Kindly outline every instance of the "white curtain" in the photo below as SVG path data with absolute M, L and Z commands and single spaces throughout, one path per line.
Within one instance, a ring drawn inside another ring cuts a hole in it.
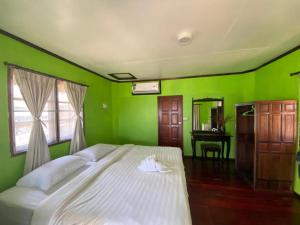
M 33 123 L 29 141 L 28 150 L 26 154 L 25 166 L 24 171 L 24 175 L 50 160 L 50 156 L 46 137 L 44 133 L 42 122 L 40 118 L 46 103 L 54 87 L 55 83 L 55 79 L 45 76 L 38 75 L 30 72 L 18 69 L 14 69 L 15 78 L 25 102 L 33 118 Z
M 195 105 L 197 104 L 193 105 L 193 130 L 200 130 L 199 121 L 199 113 L 200 113 L 199 109 L 199 105 Z
M 66 92 L 69 100 L 75 112 L 75 123 L 73 136 L 71 141 L 70 150 L 70 154 L 72 154 L 83 149 L 86 145 L 83 128 L 82 121 L 82 119 L 80 115 L 82 109 L 86 91 L 87 87 L 68 82 L 65 82 Z

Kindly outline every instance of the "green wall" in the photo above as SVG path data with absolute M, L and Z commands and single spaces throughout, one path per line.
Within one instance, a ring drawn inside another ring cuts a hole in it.
M 235 104 L 242 102 L 253 101 L 255 76 L 253 72 L 242 76 L 231 75 L 227 76 L 212 77 L 185 79 L 168 80 L 162 81 L 162 95 L 183 95 L 183 117 L 188 117 L 183 126 L 184 138 L 184 155 L 191 155 L 192 151 L 190 141 L 190 132 L 192 128 L 192 98 L 204 98 L 209 97 L 216 98 L 220 98 L 224 97 L 224 116 L 230 120 L 226 124 L 226 131 L 233 136 L 232 141 L 232 148 L 230 156 L 234 158 L 234 144 L 235 138 L 234 136 Z M 114 83 L 112 88 L 114 131 L 114 137 L 117 142 L 121 144 L 128 143 L 132 143 L 150 145 L 157 145 L 157 95 L 143 95 L 139 96 L 131 94 L 131 83 Z
M 0 120 L 0 165 L 1 169 L 0 178 L 0 192 L 5 189 L 14 185 L 22 173 L 24 165 L 25 154 L 11 158 L 9 141 L 8 114 L 7 76 L 7 67 L 2 63 L 5 61 L 22 66 L 70 80 L 89 85 L 86 96 L 85 103 L 85 127 L 87 144 L 91 145 L 98 142 L 112 142 L 112 129 L 111 86 L 111 82 L 63 61 L 35 49 L 2 35 L 0 35 Z M 50 148 L 52 159 L 68 153 L 69 143 L 64 143 Z M 106 103 L 110 106 L 107 110 L 101 110 L 100 103 Z

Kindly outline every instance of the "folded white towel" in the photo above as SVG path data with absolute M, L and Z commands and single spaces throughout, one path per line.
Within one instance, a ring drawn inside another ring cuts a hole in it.
M 148 172 L 169 172 L 170 170 L 164 165 L 160 162 L 156 160 L 156 156 L 154 155 L 150 155 L 152 156 L 149 156 L 143 160 L 141 162 L 139 166 L 138 167 L 141 171 Z

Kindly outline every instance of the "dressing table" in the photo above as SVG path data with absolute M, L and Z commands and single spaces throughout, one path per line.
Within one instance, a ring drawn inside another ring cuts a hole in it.
M 225 142 L 226 144 L 226 159 L 229 159 L 230 151 L 230 142 L 231 136 L 226 134 L 222 132 L 218 132 L 204 131 L 196 130 L 191 132 L 191 139 L 193 154 L 193 159 L 197 158 L 196 157 L 196 142 L 198 141 L 217 142 L 221 142 L 221 154 L 223 160 L 224 158 Z
M 192 99 L 192 107 L 193 105 L 192 114 L 192 118 L 193 122 L 191 136 L 191 141 L 193 153 L 193 159 L 197 158 L 196 157 L 196 141 L 207 142 L 217 142 L 221 143 L 221 155 L 224 160 L 225 145 L 226 143 L 226 159 L 229 159 L 230 151 L 230 142 L 231 136 L 225 133 L 224 114 L 224 98 L 204 98 L 202 99 Z M 202 154 L 203 157 L 203 151 Z

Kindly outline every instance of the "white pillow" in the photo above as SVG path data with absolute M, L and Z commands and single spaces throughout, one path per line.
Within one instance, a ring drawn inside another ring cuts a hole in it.
M 40 189 L 44 191 L 47 191 L 53 186 L 85 165 L 87 161 L 80 157 L 72 155 L 61 157 L 44 164 L 18 180 L 16 186 L 33 187 Z
M 118 145 L 102 144 L 96 144 L 76 153 L 74 155 L 82 157 L 88 160 L 93 162 L 97 161 L 113 151 L 117 148 L 118 148 Z

